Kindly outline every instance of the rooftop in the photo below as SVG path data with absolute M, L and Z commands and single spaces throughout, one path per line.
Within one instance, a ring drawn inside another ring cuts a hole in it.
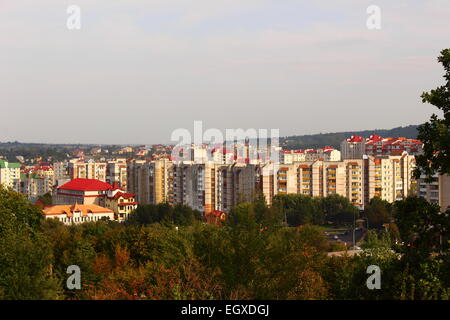
M 96 205 L 90 204 L 92 205 L 86 205 L 76 204 L 74 205 L 58 205 L 46 207 L 43 210 L 43 214 L 46 216 L 66 214 L 69 217 L 73 216 L 73 212 L 81 212 L 81 216 L 86 216 L 89 214 L 112 213 L 114 212 L 109 209 Z
M 61 186 L 57 189 L 71 190 L 82 191 L 106 191 L 112 189 L 111 185 L 105 182 L 99 181 L 101 180 L 91 179 L 84 179 L 78 178 L 72 180 Z

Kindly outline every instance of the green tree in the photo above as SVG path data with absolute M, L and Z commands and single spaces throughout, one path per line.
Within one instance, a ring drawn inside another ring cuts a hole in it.
M 411 196 L 402 201 L 397 201 L 394 205 L 394 215 L 400 234 L 401 240 L 411 245 L 410 249 L 415 251 L 422 256 L 426 257 L 434 250 L 440 249 L 445 251 L 449 248 L 448 243 L 449 238 L 450 218 L 448 212 L 440 214 L 440 209 L 438 205 L 427 202 L 424 198 Z
M 423 93 L 421 97 L 424 103 L 429 103 L 435 106 L 443 112 L 443 118 L 439 118 L 436 114 L 432 115 L 429 121 L 418 127 L 418 139 L 422 141 L 424 145 L 423 154 L 416 156 L 417 168 L 415 172 L 416 177 L 419 178 L 421 174 L 425 174 L 429 182 L 437 171 L 442 174 L 450 174 L 450 49 L 445 49 L 441 51 L 441 56 L 438 57 L 438 61 L 443 65 L 445 72 L 444 76 L 445 83 L 437 88 L 428 92 Z
M 330 195 L 326 197 L 320 199 L 320 205 L 323 212 L 326 220 L 334 223 L 338 225 L 345 224 L 353 221 L 354 218 L 359 216 L 359 210 L 346 198 L 340 195 Z
M 277 195 L 274 197 L 273 206 L 279 208 L 286 217 L 287 222 L 289 226 L 297 226 L 307 224 L 315 224 L 319 225 L 324 223 L 324 213 L 321 209 L 319 199 L 308 196 L 299 194 L 288 194 L 286 195 Z
M 41 233 L 38 227 L 41 217 L 38 210 L 22 196 L 4 188 L 0 187 L 0 298 L 5 299 L 56 299 L 61 296 L 58 281 L 53 272 L 53 259 L 52 250 L 47 238 Z
M 0 214 L 9 217 L 15 217 L 18 221 L 18 223 L 22 223 L 34 229 L 39 227 L 43 218 L 42 211 L 37 207 L 26 199 L 26 197 L 9 189 L 0 184 Z
M 366 207 L 364 211 L 364 215 L 368 218 L 370 226 L 376 228 L 380 228 L 386 223 L 390 223 L 392 218 L 391 209 L 391 204 L 386 201 L 376 197 L 371 199 L 369 203 Z

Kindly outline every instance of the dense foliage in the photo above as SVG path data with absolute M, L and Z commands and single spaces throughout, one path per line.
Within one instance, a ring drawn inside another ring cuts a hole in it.
M 143 207 L 130 222 L 124 224 L 102 221 L 71 226 L 66 226 L 55 220 L 41 220 L 39 210 L 18 194 L 2 188 L 0 194 L 0 298 L 5 299 L 446 299 L 449 293 L 448 215 L 437 215 L 434 206 L 417 198 L 411 198 L 394 204 L 393 216 L 398 227 L 401 239 L 397 244 L 392 240 L 389 232 L 372 230 L 368 234 L 364 254 L 357 256 L 328 257 L 330 246 L 322 228 L 311 223 L 334 217 L 350 209 L 339 198 L 323 199 L 316 203 L 299 195 L 285 197 L 284 207 L 276 205 L 269 208 L 261 197 L 250 203 L 243 203 L 233 208 L 226 222 L 221 226 L 206 224 L 196 218 L 196 212 L 181 206 L 173 208 L 163 205 Z M 382 269 L 382 290 L 370 290 L 366 287 L 367 267 L 374 264 Z M 66 286 L 68 265 L 78 265 L 81 270 L 82 290 L 68 290 Z M 285 225 L 283 210 L 289 211 L 288 221 L 297 221 L 299 226 L 291 227 Z
M 429 182 L 437 171 L 442 174 L 450 174 L 450 83 L 450 49 L 441 50 L 441 56 L 438 57 L 438 61 L 443 65 L 445 72 L 444 76 L 445 83 L 437 88 L 428 92 L 422 93 L 422 99 L 424 103 L 428 103 L 437 107 L 443 114 L 442 119 L 435 114 L 432 115 L 429 121 L 418 127 L 419 132 L 418 139 L 424 142 L 424 150 L 423 154 L 416 156 L 416 160 L 418 167 L 416 171 L 416 178 L 423 174 L 427 176 Z

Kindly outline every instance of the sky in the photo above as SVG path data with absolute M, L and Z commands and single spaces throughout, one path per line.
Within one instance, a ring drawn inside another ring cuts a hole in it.
M 171 143 L 171 133 L 181 127 L 193 132 L 194 121 L 203 121 L 203 129 L 279 129 L 281 136 L 357 130 L 389 128 L 425 122 L 437 109 L 421 102 L 420 94 L 443 84 L 443 68 L 437 61 L 440 50 L 450 47 L 450 0 L 272 0 L 34 0 L 0 0 L 0 141 L 64 143 L 135 144 Z M 81 29 L 72 31 L 67 28 L 67 8 L 76 4 L 81 10 Z M 366 25 L 369 4 L 380 7 L 381 30 L 369 30 Z

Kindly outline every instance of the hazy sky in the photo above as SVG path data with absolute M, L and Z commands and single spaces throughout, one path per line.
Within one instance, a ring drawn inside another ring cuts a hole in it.
M 281 135 L 302 134 L 393 127 L 424 122 L 437 109 L 421 103 L 420 94 L 443 83 L 443 69 L 435 60 L 442 48 L 450 47 L 450 0 L 444 0 L 272 0 L 38 0 L 0 0 L 0 141 L 80 143 L 167 143 L 174 128 L 186 128 L 193 131 L 193 120 L 203 120 L 205 128 L 280 128 Z M 71 3 L 81 7 L 81 30 L 68 30 L 66 9 Z M 381 8 L 381 30 L 367 30 L 367 7 L 373 3 Z

